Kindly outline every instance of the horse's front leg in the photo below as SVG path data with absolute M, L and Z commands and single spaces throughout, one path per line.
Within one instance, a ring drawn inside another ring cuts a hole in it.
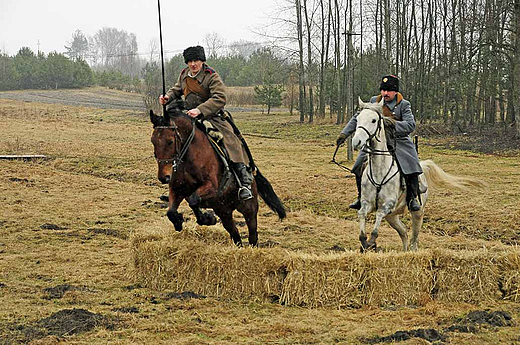
M 367 214 L 371 211 L 371 204 L 363 200 L 361 202 L 361 207 L 359 211 L 358 212 L 358 218 L 360 230 L 359 239 L 362 245 L 361 250 L 363 252 L 368 249 L 369 245 L 367 241 L 366 228 L 366 218 Z
M 184 198 L 175 193 L 170 188 L 169 199 L 169 205 L 168 209 L 167 214 L 168 219 L 171 221 L 177 231 L 182 231 L 183 216 L 177 211 L 180 204 L 183 199 Z
M 211 198 L 215 193 L 214 187 L 213 189 L 211 185 L 204 185 L 199 188 L 186 199 L 190 207 L 193 211 L 196 217 L 198 225 L 215 225 L 217 221 L 213 211 L 201 211 L 201 205 L 205 199 Z
M 393 208 L 394 202 L 389 202 L 391 203 L 385 203 L 380 207 L 376 213 L 376 217 L 374 225 L 374 227 L 371 233 L 370 238 L 368 241 L 368 249 L 373 250 L 377 250 L 377 246 L 376 241 L 378 236 L 379 230 L 381 223 L 385 216 L 389 214 L 391 209 Z

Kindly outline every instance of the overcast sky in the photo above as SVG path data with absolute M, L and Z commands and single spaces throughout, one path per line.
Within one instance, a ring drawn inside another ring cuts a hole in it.
M 65 52 L 64 45 L 72 40 L 72 34 L 78 29 L 91 38 L 102 27 L 112 27 L 136 35 L 140 53 L 149 52 L 149 43 L 151 39 L 158 39 L 159 33 L 157 0 L 0 0 L 0 51 L 12 56 L 16 54 L 20 48 L 26 46 L 32 49 L 35 53 L 39 50 L 47 54 L 52 51 Z M 204 43 L 205 34 L 217 33 L 228 43 L 241 40 L 255 41 L 260 42 L 266 40 L 252 32 L 270 23 L 270 17 L 275 15 L 280 0 L 222 0 L 218 1 L 200 0 L 177 1 L 173 0 L 161 0 L 161 10 L 164 50 L 173 53 L 182 52 L 186 47 Z

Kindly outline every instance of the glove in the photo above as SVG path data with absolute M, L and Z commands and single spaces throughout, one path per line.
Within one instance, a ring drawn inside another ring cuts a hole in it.
M 348 136 L 343 133 L 340 133 L 340 134 L 336 141 L 336 145 L 338 146 L 342 145 L 345 141 L 347 137 Z

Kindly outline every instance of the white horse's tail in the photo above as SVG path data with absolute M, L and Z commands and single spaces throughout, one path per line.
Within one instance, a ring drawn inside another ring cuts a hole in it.
M 472 187 L 483 188 L 488 185 L 484 182 L 476 178 L 462 177 L 452 175 L 446 172 L 431 160 L 426 160 L 420 162 L 424 174 L 427 180 L 428 186 L 439 187 L 448 187 L 456 188 L 462 190 L 466 190 Z

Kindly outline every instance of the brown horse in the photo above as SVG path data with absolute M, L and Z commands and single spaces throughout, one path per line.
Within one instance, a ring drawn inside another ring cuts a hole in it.
M 158 165 L 158 179 L 164 184 L 169 183 L 169 202 L 167 215 L 177 231 L 182 231 L 183 216 L 177 211 L 181 201 L 186 200 L 196 216 L 197 223 L 201 225 L 216 225 L 215 213 L 220 219 L 224 227 L 229 233 L 234 243 L 238 246 L 242 245 L 241 238 L 233 218 L 233 211 L 238 210 L 245 218 L 249 233 L 249 245 L 256 246 L 258 241 L 257 228 L 258 198 L 259 194 L 268 206 L 282 219 L 286 216 L 285 208 L 268 181 L 257 168 L 252 187 L 253 198 L 244 201 L 239 199 L 237 183 L 234 176 L 217 154 L 206 134 L 196 125 L 196 121 L 179 110 L 174 110 L 170 112 L 165 112 L 165 116 L 157 116 L 150 110 L 150 119 L 153 125 L 153 131 L 151 139 L 154 146 L 154 152 Z M 203 208 L 211 209 L 215 212 L 200 210 Z

